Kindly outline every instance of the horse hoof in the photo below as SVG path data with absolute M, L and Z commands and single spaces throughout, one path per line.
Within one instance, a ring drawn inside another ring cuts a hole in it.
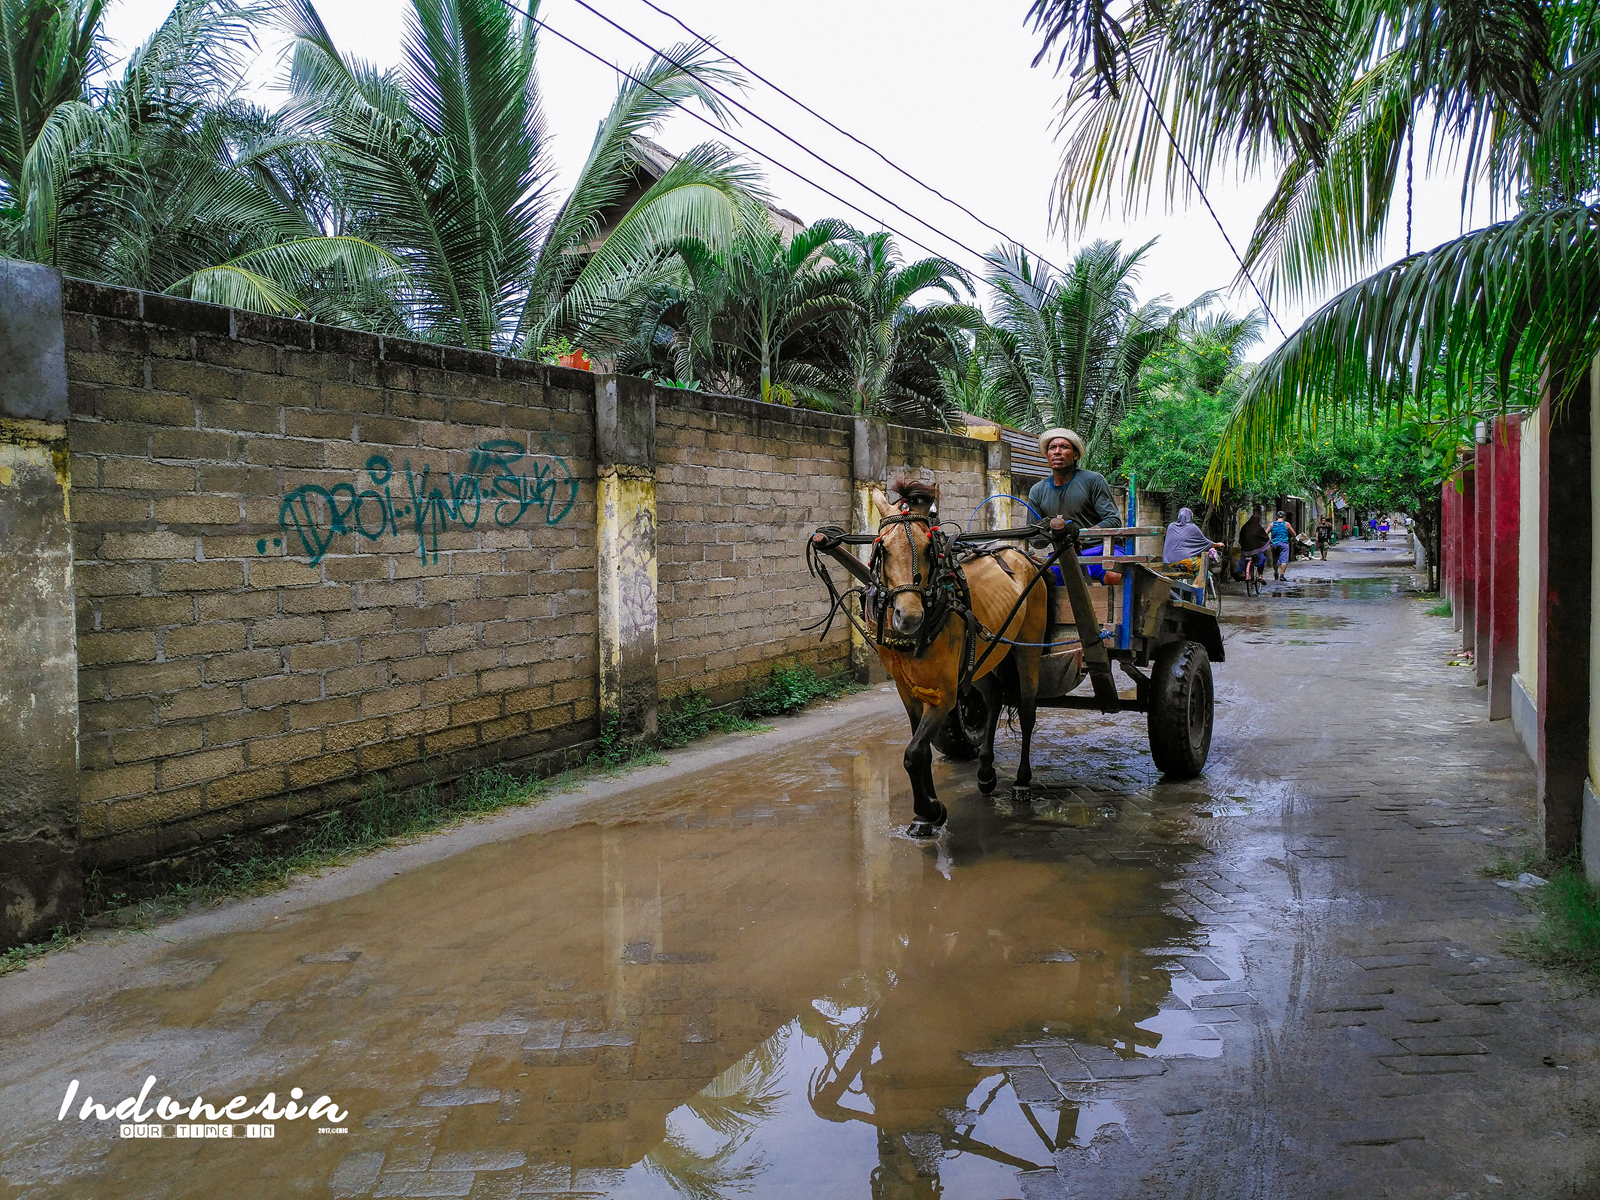
M 978 785 L 980 793 L 985 796 L 990 796 L 995 790 L 997 782 L 996 777 L 992 775 L 987 778 L 980 775 L 978 779 Z
M 1011 798 L 1014 803 L 1028 804 L 1032 802 L 1032 793 L 1031 786 L 1027 785 L 1014 785 Z
M 928 818 L 919 817 L 905 830 L 908 836 L 918 839 L 930 839 L 936 837 L 939 829 L 945 826 L 948 816 L 948 810 L 941 802 L 933 801 L 931 805 L 932 812 Z

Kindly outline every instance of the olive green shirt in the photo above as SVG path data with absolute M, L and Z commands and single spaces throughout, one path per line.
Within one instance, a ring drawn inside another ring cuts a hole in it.
M 1081 527 L 1117 528 L 1124 524 L 1107 481 L 1100 473 L 1076 468 L 1063 486 L 1054 485 L 1053 477 L 1040 480 L 1028 492 L 1028 503 L 1045 519 L 1058 516 L 1078 522 Z

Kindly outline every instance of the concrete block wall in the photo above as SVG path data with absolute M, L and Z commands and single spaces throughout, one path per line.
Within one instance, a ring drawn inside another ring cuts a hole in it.
M 888 480 L 902 474 L 934 480 L 940 487 L 939 512 L 941 520 L 956 523 L 964 529 L 994 527 L 989 523 L 990 509 L 973 514 L 989 493 L 985 489 L 985 444 L 972 438 L 891 425 L 888 429 Z
M 805 538 L 820 525 L 849 526 L 852 480 L 850 418 L 732 398 L 662 390 L 657 407 L 657 486 L 659 553 L 660 686 L 663 697 L 701 690 L 717 702 L 740 696 L 748 678 L 787 658 L 832 670 L 849 658 L 848 626 L 841 618 L 824 642 L 800 628 L 827 614 L 826 593 L 805 567 Z
M 525 758 L 591 737 L 595 714 L 595 544 L 592 376 L 503 358 L 240 313 L 224 308 L 68 280 L 65 309 L 79 669 L 82 833 L 94 857 L 126 861 L 325 806 L 353 794 L 373 770 L 403 784 L 427 775 L 430 759 L 449 761 L 448 775 L 479 761 Z
M 801 627 L 826 614 L 824 591 L 805 569 L 804 537 L 821 524 L 870 529 L 864 496 L 899 471 L 938 478 L 948 518 L 965 526 L 985 492 L 991 447 L 982 441 L 682 390 L 69 280 L 41 267 L 0 262 L 0 539 L 14 546 L 0 601 L 20 613 L 0 666 L 0 694 L 21 696 L 14 713 L 52 713 L 48 729 L 0 728 L 32 777 L 0 793 L 0 871 L 4 912 L 24 915 L 0 928 L 0 945 L 34 936 L 76 911 L 80 870 L 143 862 L 342 804 L 378 782 L 397 788 L 502 761 L 530 770 L 588 749 L 615 713 L 623 733 L 652 734 L 658 700 L 695 689 L 732 701 L 782 659 L 831 668 L 852 661 L 848 627 L 840 621 L 824 642 Z M 55 381 L 56 407 L 39 416 L 42 371 Z

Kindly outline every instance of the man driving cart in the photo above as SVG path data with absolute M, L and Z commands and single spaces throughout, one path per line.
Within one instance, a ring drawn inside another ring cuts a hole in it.
M 1047 430 L 1039 436 L 1038 444 L 1052 471 L 1051 478 L 1041 480 L 1029 490 L 1027 502 L 1041 521 L 1060 516 L 1083 527 L 1119 528 L 1124 523 L 1104 475 L 1078 467 L 1084 452 L 1084 442 L 1074 430 L 1059 427 Z M 1122 581 L 1122 573 L 1086 562 L 1085 566 L 1090 578 L 1116 585 Z M 1081 551 L 1081 557 L 1093 558 L 1101 554 L 1101 546 Z M 1058 565 L 1051 568 L 1056 582 L 1062 582 Z

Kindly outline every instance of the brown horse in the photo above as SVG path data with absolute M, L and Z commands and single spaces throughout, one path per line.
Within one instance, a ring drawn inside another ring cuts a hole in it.
M 1003 703 L 1017 707 L 1023 740 L 1015 787 L 1022 793 L 1031 784 L 1030 741 L 1035 722 L 1041 650 L 1045 637 L 1049 601 L 1044 581 L 1032 585 L 1037 565 L 1021 549 L 984 550 L 958 564 L 934 516 L 938 490 L 928 483 L 902 478 L 894 480 L 894 504 L 879 490 L 872 494 L 881 521 L 873 555 L 879 612 L 867 614 L 881 633 L 875 640 L 880 659 L 897 686 L 913 732 L 903 760 L 913 789 L 915 819 L 906 832 L 913 837 L 932 837 L 947 819 L 947 808 L 936 799 L 931 767 L 933 739 L 957 705 L 965 654 L 977 665 L 970 682 L 985 699 L 987 718 L 978 776 L 980 791 L 987 796 L 995 789 L 994 738 Z M 968 648 L 966 611 L 979 622 L 973 646 Z

